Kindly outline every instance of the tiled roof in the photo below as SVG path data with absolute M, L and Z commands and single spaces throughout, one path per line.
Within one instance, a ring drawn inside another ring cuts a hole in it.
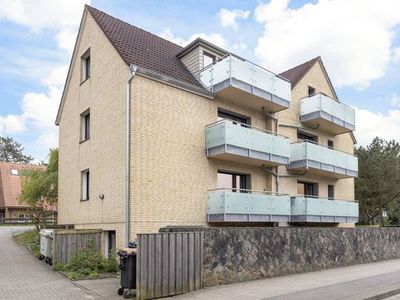
M 86 8 L 114 47 L 128 66 L 133 64 L 138 66 L 172 78 L 197 87 L 203 87 L 184 65 L 176 55 L 184 48 L 151 33 L 129 24 L 92 7 L 86 5 Z
M 280 75 L 286 78 L 291 81 L 292 90 L 297 84 L 311 68 L 317 61 L 321 60 L 320 56 L 319 56 L 299 65 L 294 67 L 279 74 Z
M 19 175 L 22 170 L 31 169 L 43 169 L 45 166 L 22 164 L 18 163 L 0 162 L 0 208 L 9 207 L 27 207 L 23 204 L 20 204 L 18 198 L 21 192 L 21 176 L 12 174 L 12 170 L 18 170 Z

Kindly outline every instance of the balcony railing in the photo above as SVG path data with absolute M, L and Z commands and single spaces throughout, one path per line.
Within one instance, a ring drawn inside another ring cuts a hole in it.
M 290 143 L 289 138 L 269 132 L 254 128 L 249 125 L 236 122 L 225 119 L 211 124 L 206 127 L 206 146 L 207 156 L 214 158 L 236 162 L 240 162 L 248 164 L 276 166 L 289 163 L 290 151 Z
M 233 55 L 229 54 L 211 65 L 200 71 L 199 78 L 202 84 L 208 89 L 217 95 L 225 98 L 233 102 L 259 110 L 263 107 L 266 111 L 275 112 L 288 108 L 291 100 L 291 85 L 289 81 L 255 64 Z
M 217 189 L 208 191 L 208 205 L 207 216 L 208 222 L 288 222 L 290 219 L 290 196 L 288 195 L 260 191 L 232 189 Z
M 288 169 L 293 170 L 306 171 L 322 175 L 325 175 L 336 178 L 343 178 L 358 177 L 358 158 L 352 154 L 328 148 L 328 147 L 307 141 L 308 142 L 292 143 L 290 146 L 291 149 L 290 154 L 290 162 Z
M 357 202 L 341 200 L 330 200 L 326 198 L 318 197 L 301 196 L 291 197 L 291 222 L 313 222 L 336 223 L 357 223 L 359 218 L 359 207 Z
M 300 118 L 302 123 L 311 126 L 319 126 L 319 129 L 332 133 L 339 134 L 355 130 L 355 112 L 353 108 L 338 102 L 328 96 L 321 94 L 317 94 L 315 95 L 301 100 Z

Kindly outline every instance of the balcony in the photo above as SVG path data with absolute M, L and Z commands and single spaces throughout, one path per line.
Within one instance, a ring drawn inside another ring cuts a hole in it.
M 350 107 L 338 102 L 331 98 L 322 94 L 317 94 L 315 95 L 301 100 L 300 117 L 302 123 L 308 126 L 315 127 L 320 126 L 317 128 L 336 135 L 352 131 L 355 129 L 355 111 Z
M 236 191 L 229 189 L 217 189 L 208 192 L 208 205 L 207 218 L 208 222 L 288 222 L 290 219 L 290 196 L 288 195 L 262 192 L 247 190 L 236 190 Z
M 235 162 L 239 162 L 252 165 L 258 165 L 275 166 L 289 163 L 290 151 L 290 142 L 288 138 L 272 133 L 258 129 L 252 128 L 248 125 L 225 119 L 211 124 L 206 127 L 206 149 L 207 157 Z
M 359 218 L 359 207 L 358 203 L 352 201 L 336 200 L 329 200 L 326 198 L 318 198 L 302 196 L 291 197 L 291 222 L 313 222 L 336 223 L 357 223 Z
M 264 108 L 267 112 L 276 112 L 288 108 L 291 100 L 291 85 L 289 81 L 257 65 L 230 54 L 199 72 L 199 79 L 205 87 L 216 95 L 229 100 L 237 104 L 242 105 L 257 110 Z
M 299 143 L 294 143 L 290 145 L 290 163 L 288 167 L 289 170 L 304 172 L 306 171 L 313 174 L 327 176 L 340 179 L 345 178 L 358 177 L 358 159 L 354 155 L 344 152 L 328 148 L 328 147 L 310 142 L 301 142 Z

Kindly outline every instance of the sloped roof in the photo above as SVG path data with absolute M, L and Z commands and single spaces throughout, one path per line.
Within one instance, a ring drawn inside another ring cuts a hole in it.
M 0 162 L 0 208 L 11 207 L 28 207 L 24 204 L 20 204 L 18 198 L 21 193 L 21 171 L 29 169 L 44 169 L 45 166 L 25 164 L 18 163 Z M 12 172 L 13 169 L 18 170 L 19 175 L 13 175 Z
M 292 68 L 281 73 L 279 75 L 284 77 L 290 80 L 292 90 L 306 74 L 314 65 L 317 61 L 320 65 L 327 81 L 330 87 L 335 99 L 338 100 L 338 98 L 335 90 L 331 81 L 324 65 L 320 56 L 317 57 L 312 59 Z
M 128 66 L 132 64 L 156 72 L 197 87 L 202 87 L 198 81 L 183 64 L 176 55 L 183 50 L 183 47 L 171 42 L 151 33 L 118 19 L 90 6 L 86 5 L 86 8 L 95 21 Z

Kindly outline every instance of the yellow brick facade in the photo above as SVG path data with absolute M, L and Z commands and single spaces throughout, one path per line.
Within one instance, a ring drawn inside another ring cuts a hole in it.
M 255 190 L 275 191 L 274 177 L 261 168 L 237 163 L 230 163 L 206 158 L 205 126 L 218 120 L 218 107 L 250 117 L 252 126 L 264 129 L 272 129 L 271 121 L 260 111 L 253 111 L 243 106 L 235 105 L 223 99 L 210 99 L 137 74 L 132 81 L 131 90 L 131 201 L 131 238 L 138 233 L 157 232 L 160 227 L 171 225 L 206 225 L 207 191 L 217 187 L 217 170 L 227 170 L 251 174 L 251 188 Z M 125 233 L 125 117 L 125 90 L 129 69 L 89 14 L 86 14 L 77 45 L 75 59 L 71 66 L 69 84 L 66 88 L 60 121 L 59 196 L 59 224 L 73 224 L 78 229 L 116 230 L 117 247 L 123 246 Z M 292 101 L 290 109 L 277 113 L 280 125 L 277 132 L 290 138 L 292 143 L 297 140 L 296 129 L 281 125 L 302 126 L 299 120 L 299 99 L 307 95 L 308 84 L 318 91 L 334 97 L 319 64 L 316 64 L 297 85 L 292 91 Z M 327 184 L 336 185 L 336 198 L 354 200 L 354 179 L 338 180 L 308 176 L 304 179 L 319 182 L 321 196 L 327 196 Z M 337 149 L 353 152 L 353 143 L 349 134 L 331 136 L 315 130 L 321 144 L 326 144 L 328 138 L 334 139 Z M 297 178 L 286 176 L 286 167 L 279 167 L 280 179 L 280 192 L 296 195 Z M 80 114 L 90 108 L 91 127 L 89 140 L 80 144 Z M 90 48 L 91 58 L 91 78 L 81 84 L 80 56 Z M 81 202 L 81 170 L 90 169 L 90 200 Z M 99 197 L 100 193 L 104 195 L 103 201 Z

